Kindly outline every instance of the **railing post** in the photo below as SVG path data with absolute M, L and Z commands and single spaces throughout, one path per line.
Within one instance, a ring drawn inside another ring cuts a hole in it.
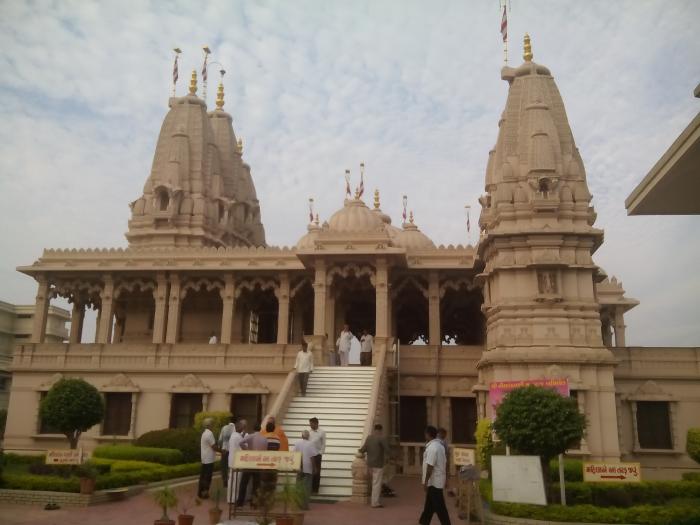
M 366 504 L 369 502 L 370 490 L 370 481 L 369 470 L 363 454 L 358 452 L 352 464 L 352 490 L 351 501 L 357 503 Z

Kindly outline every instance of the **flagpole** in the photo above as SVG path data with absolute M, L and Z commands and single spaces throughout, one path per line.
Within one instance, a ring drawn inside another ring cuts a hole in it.
M 501 8 L 502 16 L 501 27 L 501 31 L 503 42 L 504 64 L 507 65 L 508 61 L 508 49 L 507 16 L 507 8 L 508 0 L 499 0 L 499 4 Z
M 206 105 L 207 89 L 207 84 L 208 74 L 207 69 L 208 65 L 207 63 L 208 57 L 211 52 L 210 48 L 206 44 L 203 48 L 204 56 L 204 60 L 202 72 L 203 88 L 202 97 Z
M 176 95 L 176 85 L 179 75 L 179 68 L 178 61 L 180 52 L 181 54 L 181 49 L 176 47 L 172 50 L 175 52 L 175 57 L 173 69 L 173 75 L 172 96 L 175 97 Z

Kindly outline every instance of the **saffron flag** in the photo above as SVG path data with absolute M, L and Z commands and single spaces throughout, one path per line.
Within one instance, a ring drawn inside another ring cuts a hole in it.
M 349 170 L 346 170 L 345 174 L 346 184 L 346 195 L 351 196 L 350 176 L 350 174 Z
M 202 78 L 203 82 L 207 82 L 207 67 L 208 53 L 205 53 L 205 56 L 202 71 Z
M 506 6 L 504 2 L 503 8 L 503 12 L 501 26 L 501 32 L 503 40 L 505 43 L 507 40 L 507 19 Z
M 364 185 L 363 176 L 363 172 L 361 172 L 361 178 L 359 186 L 358 195 L 360 197 L 363 195 L 364 191 Z
M 470 214 L 468 210 L 467 215 L 467 231 L 470 232 Z
M 173 71 L 173 84 L 177 84 L 176 83 L 179 77 L 178 74 L 178 59 L 179 55 L 176 54 L 174 62 Z
M 309 218 L 310 222 L 313 222 L 314 218 L 313 211 L 313 198 L 309 199 Z

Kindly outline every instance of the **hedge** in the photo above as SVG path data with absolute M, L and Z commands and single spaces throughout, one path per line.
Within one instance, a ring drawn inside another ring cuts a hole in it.
M 126 472 L 140 470 L 147 470 L 163 466 L 153 462 L 134 460 L 116 460 L 100 458 L 94 458 L 90 461 L 95 465 L 100 466 L 105 466 L 109 467 L 109 472 Z
M 696 481 L 700 482 L 700 472 L 687 472 L 682 474 L 682 479 L 686 481 Z
M 695 462 L 700 463 L 700 428 L 692 428 L 688 430 L 687 435 L 686 449 L 688 454 Z
M 80 488 L 79 480 L 77 477 L 63 478 L 55 476 L 38 475 L 30 474 L 4 473 L 2 487 L 10 489 L 45 491 L 66 492 L 79 492 Z
M 195 414 L 194 423 L 194 428 L 198 435 L 201 435 L 203 428 L 203 424 L 204 419 L 208 418 L 212 419 L 212 426 L 210 427 L 215 436 L 218 438 L 221 428 L 230 422 L 232 416 L 231 412 L 225 411 L 204 411 Z
M 100 445 L 93 450 L 93 457 L 122 460 L 134 460 L 152 462 L 167 465 L 175 465 L 185 463 L 183 453 L 179 450 L 167 448 L 162 448 L 146 447 L 130 445 Z
M 566 482 L 579 482 L 583 481 L 583 464 L 581 460 L 571 459 L 564 458 L 564 478 Z M 551 475 L 553 480 L 559 480 L 558 473 L 559 464 L 558 463 L 558 459 L 553 459 L 550 463 L 550 467 Z
M 195 429 L 189 428 L 181 428 L 177 429 L 164 429 L 147 432 L 134 441 L 134 445 L 141 447 L 149 447 L 166 448 L 179 450 L 183 456 L 183 462 L 194 462 L 200 460 L 200 434 Z
M 567 503 L 576 504 L 590 504 L 600 507 L 613 507 L 624 508 L 639 505 L 664 505 L 676 498 L 700 498 L 700 482 L 694 481 L 645 481 L 637 483 L 618 484 L 614 483 L 590 483 L 576 482 L 566 483 L 566 489 Z M 554 493 L 559 494 L 559 483 L 554 483 Z

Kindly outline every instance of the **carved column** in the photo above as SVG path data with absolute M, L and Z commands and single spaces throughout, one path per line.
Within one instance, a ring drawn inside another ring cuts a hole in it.
M 97 343 L 110 343 L 112 336 L 112 328 L 114 309 L 114 282 L 111 275 L 104 275 L 104 284 L 100 296 L 101 303 L 100 312 Z
M 280 284 L 278 291 L 276 289 L 276 294 L 278 301 L 277 339 L 277 344 L 288 344 L 289 323 L 290 287 L 289 276 L 287 272 L 283 272 L 279 274 Z
M 45 335 L 48 315 L 48 311 L 50 303 L 50 284 L 45 276 L 38 277 L 38 289 L 36 297 L 31 343 L 43 343 L 45 339 Z
M 173 273 L 170 277 L 170 287 L 167 324 L 166 337 L 166 343 L 177 343 L 179 338 L 181 310 L 181 284 L 179 275 Z
M 70 343 L 80 343 L 81 341 L 82 330 L 84 321 L 85 307 L 76 296 L 73 301 L 72 307 L 71 322 L 69 340 Z
M 622 309 L 618 307 L 615 311 L 614 329 L 615 335 L 615 343 L 617 347 L 622 347 L 626 346 L 625 335 L 625 329 L 624 318 Z
M 324 259 L 317 258 L 315 262 L 315 277 L 313 286 L 314 290 L 314 336 L 325 336 L 325 330 L 326 302 L 327 296 L 326 273 L 326 265 Z
M 222 321 L 221 330 L 221 337 L 220 342 L 223 344 L 230 344 L 232 340 L 235 306 L 235 278 L 233 274 L 224 274 L 224 280 L 225 284 L 224 289 L 220 291 L 223 303 Z
M 156 344 L 164 342 L 167 313 L 168 291 L 168 282 L 164 273 L 158 273 L 156 277 L 156 287 L 153 292 L 155 304 L 154 320 L 153 327 L 152 342 Z
M 375 331 L 376 337 L 389 337 L 389 327 L 388 316 L 389 312 L 388 299 L 388 266 L 385 258 L 378 258 L 376 262 L 375 293 L 376 322 Z
M 440 345 L 441 339 L 440 305 L 439 272 L 434 270 L 429 272 L 428 279 L 428 296 L 429 318 L 429 345 Z

